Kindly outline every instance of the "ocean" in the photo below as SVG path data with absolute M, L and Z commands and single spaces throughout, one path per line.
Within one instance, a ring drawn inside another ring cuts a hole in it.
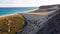
M 39 7 L 1 7 L 0 10 L 0 16 L 3 15 L 11 14 L 16 13 L 27 11 L 32 10 L 37 8 Z

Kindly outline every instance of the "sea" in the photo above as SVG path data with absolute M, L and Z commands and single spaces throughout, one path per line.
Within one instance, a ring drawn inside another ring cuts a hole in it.
M 16 13 L 25 12 L 31 10 L 37 9 L 39 7 L 0 7 L 0 16 L 5 15 Z

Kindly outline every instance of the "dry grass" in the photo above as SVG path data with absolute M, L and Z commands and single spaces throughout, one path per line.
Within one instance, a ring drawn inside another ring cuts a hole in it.
M 0 34 L 9 34 L 7 33 L 11 34 L 14 34 L 20 29 L 24 26 L 24 17 L 23 19 L 22 15 L 14 14 L 16 15 L 12 15 L 1 17 L 0 18 Z

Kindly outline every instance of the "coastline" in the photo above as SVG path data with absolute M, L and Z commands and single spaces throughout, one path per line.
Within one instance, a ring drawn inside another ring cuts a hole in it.
M 20 12 L 21 13 L 27 13 L 33 11 L 38 10 L 38 8 L 35 9 L 26 11 Z
M 16 13 L 12 14 L 1 15 L 0 17 L 8 16 L 18 14 Z
M 11 14 L 0 15 L 0 17 L 10 16 L 11 15 L 15 15 L 21 13 L 28 13 L 28 12 L 37 10 L 39 9 L 34 9 L 32 10 L 24 11 L 22 12 L 18 12 Z

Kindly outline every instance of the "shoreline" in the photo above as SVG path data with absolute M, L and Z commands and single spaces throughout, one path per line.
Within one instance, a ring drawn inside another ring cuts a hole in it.
M 2 15 L 0 17 L 3 17 L 13 15 L 17 15 L 17 12 L 16 14 L 12 14 Z
M 21 13 L 27 13 L 33 11 L 38 10 L 38 8 L 35 9 L 26 11 L 20 12 Z
M 37 10 L 39 9 L 35 9 L 26 11 L 20 12 L 18 12 L 10 14 L 0 15 L 0 17 L 3 17 L 13 15 L 21 13 L 28 13 L 28 12 Z

